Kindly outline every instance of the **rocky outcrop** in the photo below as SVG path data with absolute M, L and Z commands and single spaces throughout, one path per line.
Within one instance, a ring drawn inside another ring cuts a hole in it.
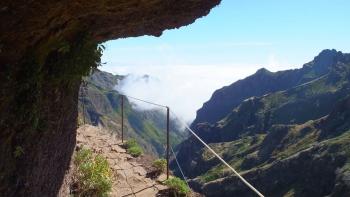
M 75 143 L 75 129 L 77 125 L 77 99 L 81 77 L 90 73 L 91 69 L 98 67 L 102 50 L 97 44 L 107 40 L 133 36 L 150 35 L 160 36 L 163 30 L 175 28 L 192 23 L 197 18 L 207 15 L 211 8 L 218 4 L 221 0 L 202 0 L 190 1 L 186 0 L 176 1 L 172 0 L 166 1 L 161 0 L 149 1 L 130 0 L 126 1 L 112 1 L 87 0 L 61 1 L 43 0 L 33 1 L 5 0 L 0 2 L 0 119 L 0 193 L 5 196 L 56 196 L 63 179 L 64 172 L 68 167 L 69 162 Z

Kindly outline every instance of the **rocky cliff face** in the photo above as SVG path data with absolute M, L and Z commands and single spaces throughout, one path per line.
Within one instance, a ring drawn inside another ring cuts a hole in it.
M 175 28 L 192 23 L 195 19 L 206 15 L 212 7 L 218 4 L 220 0 L 186 1 L 163 1 L 159 0 L 151 1 L 100 1 L 96 0 L 78 1 L 48 1 L 44 0 L 34 1 L 5 0 L 0 2 L 0 78 L 2 82 L 0 86 L 0 160 L 0 193 L 5 196 L 55 196 L 62 182 L 64 172 L 68 166 L 75 142 L 75 132 L 77 121 L 77 100 L 80 81 L 82 76 L 88 75 L 91 69 L 96 67 L 100 61 L 101 51 L 97 44 L 103 41 L 125 37 L 147 35 L 159 36 L 163 30 Z
M 326 50 L 299 71 L 303 71 L 301 75 L 303 79 L 318 76 L 314 79 L 289 88 L 244 100 L 221 120 L 213 124 L 203 123 L 195 125 L 196 132 L 217 152 L 255 186 L 267 196 L 347 196 L 350 190 L 349 176 L 350 148 L 347 143 L 350 133 L 349 121 L 350 69 L 350 55 L 332 51 Z M 178 154 L 178 158 L 186 175 L 192 178 L 192 186 L 208 196 L 253 196 L 254 194 L 235 177 L 214 157 L 193 138 L 190 138 L 181 145 Z M 283 71 L 269 74 L 282 75 Z M 188 154 L 188 149 L 193 150 Z

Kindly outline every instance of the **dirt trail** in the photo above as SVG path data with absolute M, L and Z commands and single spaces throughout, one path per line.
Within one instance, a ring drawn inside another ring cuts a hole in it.
M 126 150 L 120 146 L 122 142 L 115 136 L 100 128 L 89 125 L 83 125 L 77 131 L 77 147 L 83 147 L 90 148 L 93 152 L 101 154 L 107 158 L 113 173 L 113 181 L 112 190 L 110 196 L 117 197 L 149 197 L 156 196 L 159 191 L 168 188 L 160 183 L 161 179 L 155 180 L 146 177 L 146 170 L 147 166 L 136 161 L 133 157 L 126 153 Z M 159 176 L 164 178 L 164 175 Z

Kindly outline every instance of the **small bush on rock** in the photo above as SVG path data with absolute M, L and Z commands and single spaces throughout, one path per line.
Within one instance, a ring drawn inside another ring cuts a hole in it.
M 107 161 L 103 156 L 99 155 L 94 155 L 91 150 L 83 148 L 77 152 L 74 162 L 76 166 L 76 171 L 74 177 L 74 194 L 77 196 L 107 196 L 109 191 L 111 190 L 112 182 L 111 172 L 109 165 Z
M 141 148 L 142 147 L 136 146 L 130 148 L 126 151 L 134 157 L 137 157 L 141 155 L 143 152 Z
M 166 167 L 166 163 L 167 163 L 165 159 L 158 159 L 154 161 L 152 165 L 152 166 L 157 169 L 155 170 L 161 173 L 165 171 Z
M 128 149 L 135 146 L 139 146 L 138 145 L 135 139 L 131 139 L 125 142 L 125 147 Z
M 141 155 L 142 153 L 143 155 L 143 151 L 142 149 L 138 144 L 135 139 L 131 139 L 129 140 L 125 143 L 125 147 L 126 147 L 128 153 L 132 155 L 133 157 L 137 157 Z
M 174 196 L 186 196 L 190 193 L 190 189 L 186 183 L 186 182 L 180 179 L 181 178 L 174 177 L 169 179 L 164 182 L 169 188 L 173 193 Z

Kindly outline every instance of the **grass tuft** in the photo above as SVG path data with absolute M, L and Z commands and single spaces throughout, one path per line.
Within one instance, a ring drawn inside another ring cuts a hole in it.
M 106 158 L 98 154 L 94 155 L 90 149 L 83 148 L 77 152 L 74 162 L 76 166 L 76 170 L 74 178 L 74 194 L 77 196 L 107 196 L 111 189 L 112 185 L 112 177 L 110 168 Z
M 136 141 L 135 139 L 131 139 L 129 140 L 125 143 L 125 147 L 126 147 L 128 153 L 134 157 L 137 157 L 143 154 L 143 150 L 142 149 Z
M 165 171 L 167 165 L 165 164 L 167 163 L 165 159 L 158 159 L 154 161 L 152 165 L 152 166 L 156 168 L 157 171 L 161 173 Z
M 180 179 L 181 178 L 174 177 L 169 179 L 164 182 L 170 189 L 171 190 L 174 192 L 174 196 L 186 196 L 190 193 L 190 189 L 186 183 L 186 182 Z

